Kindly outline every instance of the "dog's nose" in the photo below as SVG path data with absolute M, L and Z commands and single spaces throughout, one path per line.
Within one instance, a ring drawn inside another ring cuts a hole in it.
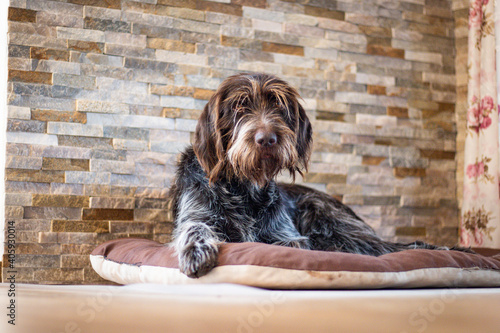
M 266 147 L 270 147 L 277 143 L 277 137 L 275 133 L 270 131 L 258 131 L 255 136 L 255 141 L 259 146 Z

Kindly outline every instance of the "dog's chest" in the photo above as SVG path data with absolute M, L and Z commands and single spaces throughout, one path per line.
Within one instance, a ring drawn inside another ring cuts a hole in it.
M 220 207 L 222 208 L 220 212 L 224 220 L 224 232 L 230 239 L 230 241 L 256 241 L 257 234 L 272 217 L 276 215 L 273 212 L 280 208 L 280 202 L 279 193 L 272 189 L 260 189 L 247 186 L 243 186 L 240 184 L 224 184 L 224 186 L 219 188 L 217 197 Z

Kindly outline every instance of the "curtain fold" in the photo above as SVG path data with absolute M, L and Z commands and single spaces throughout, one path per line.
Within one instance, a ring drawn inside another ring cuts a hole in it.
M 496 24 L 498 7 L 493 0 L 470 0 L 469 16 L 468 67 L 469 71 L 467 125 L 464 157 L 465 165 L 463 201 L 460 226 L 460 241 L 462 246 L 485 247 L 495 247 L 500 248 L 500 205 L 499 164 L 499 137 L 497 80 L 496 59 L 497 55 L 496 48 L 496 38 L 500 38 L 500 33 L 496 31 L 500 28 L 500 24 Z

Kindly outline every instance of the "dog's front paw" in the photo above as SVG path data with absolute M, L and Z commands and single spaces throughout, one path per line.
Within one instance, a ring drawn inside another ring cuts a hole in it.
M 179 267 L 181 272 L 191 278 L 198 278 L 206 274 L 217 264 L 218 250 L 217 245 L 203 243 L 205 244 L 194 244 L 181 252 L 179 256 Z

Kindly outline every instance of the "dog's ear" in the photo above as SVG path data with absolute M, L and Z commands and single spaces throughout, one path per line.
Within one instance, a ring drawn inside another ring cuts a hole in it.
M 205 172 L 211 183 L 217 180 L 217 179 L 225 161 L 223 144 L 220 133 L 217 129 L 220 114 L 221 100 L 220 92 L 218 92 L 212 96 L 206 105 L 199 119 L 196 127 L 193 148 L 199 162 Z
M 301 169 L 307 170 L 310 157 L 312 149 L 312 127 L 308 117 L 303 107 L 297 101 L 298 115 L 297 143 L 296 145 L 299 161 L 299 174 Z

